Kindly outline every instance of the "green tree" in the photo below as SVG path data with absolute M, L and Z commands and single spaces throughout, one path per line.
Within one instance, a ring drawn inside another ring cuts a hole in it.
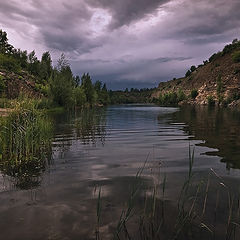
M 83 88 L 79 86 L 75 88 L 74 88 L 73 92 L 74 100 L 74 104 L 77 106 L 84 106 L 86 103 L 86 96 Z
M 102 104 L 106 105 L 110 103 L 110 99 L 107 88 L 105 82 L 102 88 L 101 94 L 102 96 L 101 95 L 102 100 Z
M 13 50 L 14 49 L 12 45 L 8 43 L 7 33 L 0 29 L 0 53 L 3 54 L 11 54 Z
M 91 77 L 90 77 L 89 73 L 86 74 L 84 73 L 81 79 L 82 81 L 82 86 L 84 90 L 86 97 L 87 102 L 91 105 L 92 107 L 93 103 L 94 105 L 97 99 L 96 94 L 97 94 L 92 83 Z
M 189 77 L 191 75 L 191 71 L 189 70 L 188 70 L 185 75 L 185 77 Z
M 58 61 L 57 69 L 53 70 L 52 74 L 50 78 L 50 91 L 54 101 L 58 104 L 64 106 L 70 106 L 73 102 L 73 95 L 72 97 L 74 85 L 74 80 L 72 72 L 70 67 L 65 59 L 65 55 L 64 57 L 63 53 Z
M 239 63 L 240 61 L 240 51 L 236 51 L 233 55 L 232 58 L 235 63 Z
M 81 80 L 79 76 L 77 75 L 78 76 L 74 77 L 75 87 L 81 86 L 80 85 Z
M 44 52 L 42 55 L 40 66 L 40 72 L 39 74 L 42 79 L 47 81 L 50 77 L 52 72 L 52 61 L 50 53 L 47 51 L 48 52 Z
M 197 95 L 198 97 L 198 93 L 197 89 L 193 89 L 191 92 L 191 97 L 192 99 L 196 99 Z
M 31 74 L 35 75 L 39 75 L 39 65 L 40 63 L 36 56 L 35 51 L 33 51 L 29 53 L 28 58 L 28 69 Z
M 193 72 L 196 70 L 196 66 L 193 65 L 193 67 L 192 65 L 190 69 L 192 73 Z
M 98 80 L 99 81 L 96 81 L 94 85 L 94 88 L 96 91 L 98 95 L 101 91 L 102 87 L 102 82 Z

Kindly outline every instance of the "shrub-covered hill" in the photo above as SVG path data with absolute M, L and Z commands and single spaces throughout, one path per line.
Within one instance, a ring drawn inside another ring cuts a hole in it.
M 180 103 L 203 104 L 212 104 L 237 105 L 240 98 L 240 42 L 236 39 L 230 44 L 224 47 L 223 51 L 213 54 L 208 60 L 203 62 L 203 64 L 197 67 L 193 66 L 186 73 L 185 77 L 176 79 L 166 82 L 161 82 L 156 91 L 152 94 L 152 98 L 157 102 L 161 104 L 176 104 Z
M 41 97 L 42 93 L 37 89 L 35 77 L 25 71 L 23 71 L 16 73 L 12 72 L 2 69 L 0 69 L 0 91 L 1 95 L 9 99 L 13 99 L 18 97 L 21 93 L 25 93 L 29 96 L 36 97 Z

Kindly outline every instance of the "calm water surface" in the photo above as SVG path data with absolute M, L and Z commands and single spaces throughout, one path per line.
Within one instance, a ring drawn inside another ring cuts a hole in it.
M 166 108 L 149 105 L 123 105 L 107 107 L 109 108 L 54 116 L 56 125 L 53 143 L 53 156 L 46 169 L 40 169 L 34 178 L 30 179 L 28 185 L 21 183 L 22 179 L 12 178 L 2 171 L 0 178 L 0 239 L 94 239 L 94 232 L 96 224 L 96 202 L 99 186 L 104 200 L 103 210 L 104 214 L 101 230 L 106 238 L 110 234 L 120 215 L 123 204 L 127 200 L 138 169 L 147 161 L 146 168 L 142 178 L 146 185 L 150 185 L 155 181 L 154 174 L 158 171 L 167 175 L 166 198 L 173 204 L 188 170 L 188 156 L 189 146 L 195 146 L 195 154 L 194 171 L 201 178 L 207 176 L 211 167 L 218 174 L 226 179 L 231 185 L 238 185 L 240 177 L 240 113 L 227 110 L 185 107 L 181 109 L 177 108 Z

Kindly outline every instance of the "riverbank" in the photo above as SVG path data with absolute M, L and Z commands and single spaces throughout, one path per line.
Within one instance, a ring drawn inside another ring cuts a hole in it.
M 184 104 L 201 105 L 221 105 L 229 107 L 239 107 L 240 93 L 240 41 L 234 40 L 232 44 L 226 45 L 222 51 L 214 54 L 207 60 L 197 66 L 191 66 L 190 70 L 187 71 L 185 77 L 179 78 L 175 78 L 169 81 L 160 83 L 156 91 L 152 94 L 151 99 L 155 102 L 159 102 L 162 104 L 171 102 Z

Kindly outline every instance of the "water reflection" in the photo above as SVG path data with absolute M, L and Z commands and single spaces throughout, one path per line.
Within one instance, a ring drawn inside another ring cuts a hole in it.
M 211 155 L 218 155 L 227 162 L 236 165 L 239 154 L 239 114 L 234 112 L 193 108 L 162 108 L 154 106 L 111 106 L 107 108 L 70 112 L 55 116 L 55 135 L 52 145 L 54 162 L 38 171 L 32 175 L 40 180 L 37 185 L 34 203 L 29 204 L 29 196 L 28 191 L 20 191 L 5 189 L 0 192 L 0 217 L 1 238 L 6 239 L 95 239 L 94 233 L 97 219 L 96 210 L 98 195 L 98 190 L 101 186 L 102 208 L 100 230 L 103 239 L 112 239 L 112 234 L 131 194 L 132 188 L 136 181 L 136 174 L 145 161 L 147 156 L 149 161 L 141 177 L 142 186 L 136 198 L 136 208 L 140 213 L 145 207 L 144 202 L 147 196 L 150 203 L 152 190 L 156 191 L 156 205 L 161 206 L 164 198 L 166 213 L 165 223 L 169 231 L 163 233 L 162 239 L 168 238 L 168 232 L 171 232 L 178 215 L 176 203 L 188 170 L 188 153 L 189 141 L 192 145 L 196 144 L 194 170 L 197 185 L 200 182 L 202 187 L 199 191 L 200 202 L 196 202 L 196 209 L 201 213 L 203 204 L 205 200 L 205 191 L 210 167 L 226 170 L 223 164 L 219 163 L 219 158 Z M 212 213 L 215 208 L 218 191 L 223 191 L 223 186 L 212 177 L 210 184 L 211 188 L 207 200 L 207 214 Z M 224 230 L 222 223 L 224 222 L 228 213 L 228 196 L 225 192 L 219 204 L 219 214 L 217 218 L 218 229 Z M 141 239 L 134 219 L 130 229 L 131 233 L 136 231 L 135 239 Z M 236 178 L 232 178 L 227 185 L 237 187 L 240 181 Z M 206 238 L 201 234 L 193 239 L 212 239 L 211 234 Z M 166 175 L 166 187 L 163 198 L 163 180 Z M 205 222 L 213 217 L 206 216 Z M 24 183 L 30 182 L 26 177 Z M 217 152 L 213 152 L 215 148 L 220 150 Z M 189 235 L 187 237 L 181 239 L 191 239 Z M 39 166 L 32 166 L 34 170 Z M 31 169 L 30 165 L 27 169 Z
M 41 184 L 42 179 L 42 175 L 45 171 L 47 167 L 50 163 L 52 159 L 51 158 L 51 149 L 48 154 L 48 157 L 45 156 L 46 159 L 36 159 L 33 161 L 25 162 L 16 164 L 10 163 L 1 163 L 0 166 L 1 173 L 7 177 L 8 177 L 14 188 L 23 189 L 27 190 L 28 189 L 32 189 L 40 186 Z
M 214 149 L 218 149 L 218 151 L 214 151 L 206 152 L 207 155 L 217 156 L 221 157 L 221 162 L 226 163 L 226 169 L 235 168 L 240 169 L 240 112 L 227 109 L 219 108 L 197 107 L 184 107 L 179 111 L 173 114 L 173 121 L 185 123 L 184 130 L 188 135 L 192 136 L 191 139 L 200 140 L 204 141 L 198 146 L 206 146 Z
M 81 140 L 83 144 L 91 144 L 89 143 L 95 144 L 98 140 L 104 145 L 106 133 L 106 111 L 105 107 L 100 109 L 86 109 L 81 111 L 75 119 L 76 138 Z

